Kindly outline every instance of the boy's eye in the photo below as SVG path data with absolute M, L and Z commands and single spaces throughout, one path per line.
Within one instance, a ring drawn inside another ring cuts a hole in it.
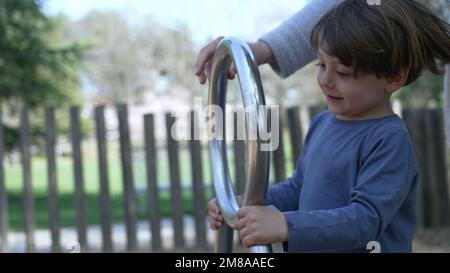
M 350 76 L 350 74 L 349 73 L 341 72 L 338 71 L 337 74 L 341 76 Z
M 321 63 L 317 63 L 316 66 L 317 66 L 321 69 L 325 69 L 325 65 Z

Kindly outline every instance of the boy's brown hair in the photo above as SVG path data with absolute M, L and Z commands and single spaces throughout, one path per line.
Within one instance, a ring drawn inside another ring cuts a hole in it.
M 327 54 L 338 58 L 342 64 L 353 68 L 355 78 L 360 73 L 374 73 L 379 77 L 387 77 L 395 75 L 400 72 L 402 67 L 408 67 L 408 78 L 405 85 L 414 82 L 422 73 L 427 68 L 434 73 L 443 74 L 442 64 L 450 63 L 450 24 L 440 19 L 424 6 L 412 0 L 382 0 L 380 5 L 369 5 L 366 0 L 346 0 L 329 11 L 320 19 L 311 32 L 311 44 L 317 51 L 319 47 Z

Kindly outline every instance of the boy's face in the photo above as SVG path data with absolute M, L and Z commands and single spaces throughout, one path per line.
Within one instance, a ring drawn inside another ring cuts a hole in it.
M 353 78 L 353 69 L 340 63 L 338 58 L 327 55 L 320 47 L 318 52 L 319 68 L 317 79 L 322 91 L 326 97 L 329 108 L 339 119 L 348 120 L 368 119 L 387 116 L 393 113 L 389 101 L 391 92 L 386 91 L 387 83 L 385 78 L 377 78 L 374 73 L 368 74 L 359 73 L 357 78 Z

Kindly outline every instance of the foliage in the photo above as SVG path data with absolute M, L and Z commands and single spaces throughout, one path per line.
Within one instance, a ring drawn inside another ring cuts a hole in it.
M 53 45 L 50 40 L 55 30 L 55 22 L 48 18 L 42 13 L 40 3 L 34 0 L 1 0 L 0 5 L 0 72 L 2 76 L 0 80 L 0 98 L 3 103 L 23 103 L 32 107 L 43 105 L 52 106 L 59 106 L 72 100 L 73 93 L 78 87 L 77 67 L 81 54 L 81 48 L 77 45 L 62 46 L 57 44 Z
M 402 102 L 405 107 L 418 107 L 430 105 L 437 105 L 442 108 L 443 100 L 443 75 L 436 75 L 426 71 L 417 81 L 408 86 L 404 87 L 401 91 L 396 93 L 396 95 Z M 421 3 L 429 8 L 442 19 L 450 23 L 450 0 L 417 0 Z
M 403 107 L 408 108 L 416 108 L 425 106 L 430 105 L 437 105 L 441 107 L 443 103 L 443 75 L 435 75 L 430 72 L 426 71 L 418 80 L 408 86 L 404 87 L 400 91 L 395 93 L 395 96 L 401 100 Z
M 72 23 L 70 38 L 88 46 L 89 50 L 85 59 L 86 69 L 82 72 L 94 92 L 94 100 L 98 103 L 114 104 L 122 102 L 141 103 L 145 92 L 159 92 L 166 95 L 172 95 L 171 90 L 181 88 L 188 92 L 192 92 L 197 86 L 193 72 L 195 53 L 189 32 L 185 26 L 181 25 L 173 28 L 161 25 L 151 20 L 142 20 L 140 24 L 131 26 L 120 13 L 113 12 L 91 12 L 79 20 Z
M 79 101 L 79 82 L 78 73 L 83 50 L 78 44 L 66 44 L 61 38 L 61 25 L 64 25 L 64 18 L 49 18 L 42 11 L 42 2 L 37 0 L 1 0 L 0 5 L 0 75 L 0 101 L 4 112 L 3 119 L 7 126 L 5 137 L 7 141 L 6 147 L 10 150 L 18 144 L 19 140 L 16 136 L 18 128 L 18 117 L 20 108 L 25 104 L 33 110 L 43 106 L 61 108 Z M 36 123 L 30 122 L 30 128 L 35 132 L 34 128 L 45 128 L 43 123 Z

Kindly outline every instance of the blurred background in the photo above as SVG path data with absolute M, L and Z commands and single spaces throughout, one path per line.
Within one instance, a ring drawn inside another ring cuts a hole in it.
M 206 203 L 213 195 L 207 145 L 205 141 L 174 140 L 169 132 L 176 120 L 172 114 L 184 116 L 185 124 L 202 117 L 200 112 L 193 115 L 194 96 L 201 98 L 206 105 L 208 87 L 199 85 L 194 73 L 196 55 L 200 48 L 217 36 L 234 36 L 246 41 L 254 41 L 300 9 L 307 0 L 229 0 L 225 1 L 191 0 L 126 0 L 0 0 L 0 94 L 1 108 L 0 147 L 0 252 L 135 252 L 210 251 L 214 246 L 214 234 L 206 225 Z M 443 123 L 443 77 L 426 72 L 418 81 L 397 93 L 394 102 L 395 111 L 407 122 L 421 167 L 422 177 L 419 199 L 419 227 L 414 244 L 415 252 L 450 252 L 448 164 Z M 260 68 L 268 104 L 280 106 L 280 145 L 271 158 L 271 183 L 282 181 L 292 173 L 311 117 L 327 107 L 315 79 L 316 67 L 311 63 L 287 79 L 281 80 L 266 65 Z M 245 160 L 233 160 L 244 158 L 245 141 L 229 141 L 230 170 L 238 193 L 242 191 L 245 174 Z M 450 20 L 450 2 L 446 0 L 420 0 L 445 20 Z M 232 105 L 241 105 L 240 92 L 236 82 L 231 81 L 227 101 Z M 189 134 L 189 126 L 180 129 Z

